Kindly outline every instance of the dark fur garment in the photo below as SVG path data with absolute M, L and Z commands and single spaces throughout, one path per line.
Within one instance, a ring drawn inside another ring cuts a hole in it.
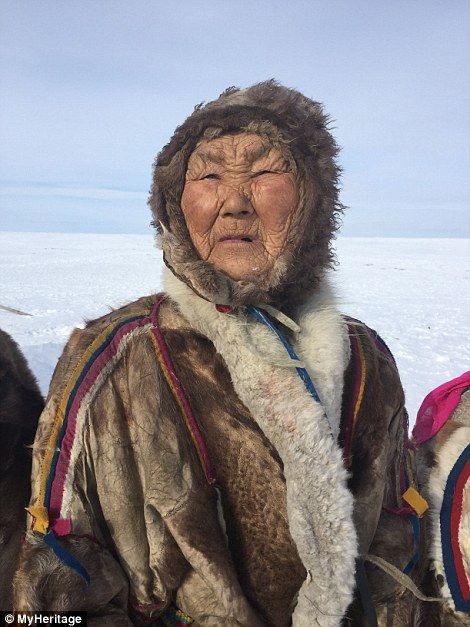
M 25 530 L 26 514 L 24 509 L 28 503 L 30 495 L 31 452 L 27 447 L 33 442 L 39 416 L 43 408 L 44 403 L 36 381 L 25 359 L 18 346 L 8 334 L 0 329 L 0 501 L 2 505 L 0 509 L 0 610 L 12 610 L 11 586 L 16 566 L 21 537 Z

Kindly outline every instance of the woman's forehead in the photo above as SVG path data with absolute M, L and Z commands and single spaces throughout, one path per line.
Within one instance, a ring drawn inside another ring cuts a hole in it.
M 245 132 L 235 134 L 223 135 L 214 139 L 206 140 L 202 140 L 197 146 L 191 155 L 190 160 L 200 159 L 204 161 L 210 161 L 217 164 L 235 160 L 251 163 L 265 156 L 272 154 L 281 154 L 281 152 L 267 137 L 263 137 L 255 133 Z

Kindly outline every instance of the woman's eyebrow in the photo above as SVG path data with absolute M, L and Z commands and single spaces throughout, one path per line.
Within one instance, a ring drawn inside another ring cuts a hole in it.
M 226 161 L 226 151 L 209 146 L 198 148 L 197 155 L 204 161 L 210 161 L 216 164 L 224 164 Z M 247 162 L 252 163 L 264 156 L 271 150 L 272 146 L 268 144 L 258 144 L 254 145 L 248 145 L 243 148 L 244 155 Z
M 205 147 L 197 150 L 197 156 L 204 161 L 211 161 L 217 164 L 222 164 L 225 160 L 224 150 L 216 149 L 212 147 Z
M 272 148 L 272 146 L 268 144 L 257 144 L 254 146 L 247 145 L 245 153 L 246 159 L 252 163 L 265 156 L 269 153 Z

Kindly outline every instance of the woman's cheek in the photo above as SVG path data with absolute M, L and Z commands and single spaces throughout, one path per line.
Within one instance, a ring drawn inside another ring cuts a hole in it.
M 203 181 L 186 182 L 181 199 L 181 205 L 190 237 L 197 251 L 203 260 L 207 260 L 211 252 L 211 230 L 217 214 L 217 196 L 212 186 Z
M 262 218 L 266 218 L 278 224 L 284 222 L 296 208 L 298 203 L 298 194 L 296 186 L 293 180 L 284 176 L 279 176 L 259 183 L 254 191 L 254 198 L 258 215 Z
M 189 231 L 204 232 L 212 225 L 215 218 L 217 210 L 217 197 L 215 189 L 211 182 L 201 181 L 191 181 L 186 183 L 182 196 L 181 205 Z

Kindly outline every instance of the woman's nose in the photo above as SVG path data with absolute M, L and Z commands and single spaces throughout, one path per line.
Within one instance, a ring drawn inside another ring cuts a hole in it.
M 220 211 L 221 216 L 234 217 L 242 217 L 251 215 L 254 211 L 254 209 L 250 198 L 245 190 L 241 187 L 236 188 L 227 186 L 225 190 L 225 196 Z

